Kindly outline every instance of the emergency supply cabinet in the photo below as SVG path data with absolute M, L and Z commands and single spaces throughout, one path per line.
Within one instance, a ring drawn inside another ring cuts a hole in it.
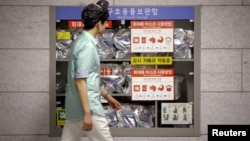
M 114 7 L 109 8 L 110 17 L 107 23 L 107 28 L 105 33 L 96 37 L 98 41 L 98 51 L 101 62 L 101 74 L 100 87 L 103 87 L 114 97 L 121 102 L 122 108 L 117 111 L 113 110 L 101 96 L 100 100 L 105 110 L 105 116 L 108 121 L 111 130 L 111 134 L 115 137 L 169 137 L 200 136 L 200 6 L 154 6 L 140 7 L 136 6 Z M 81 12 L 84 7 L 72 6 L 69 7 L 55 6 L 50 8 L 50 114 L 50 128 L 49 135 L 53 137 L 60 136 L 65 120 L 65 93 L 67 85 L 67 66 L 72 43 L 82 31 Z

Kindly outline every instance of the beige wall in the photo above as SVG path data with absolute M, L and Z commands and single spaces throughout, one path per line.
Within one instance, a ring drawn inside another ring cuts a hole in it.
M 54 5 L 85 5 L 93 0 L 0 0 L 0 100 L 0 141 L 17 141 L 21 140 L 26 141 L 59 141 L 59 138 L 48 138 L 49 128 L 49 50 L 49 6 Z M 201 136 L 185 138 L 181 137 L 169 137 L 165 138 L 147 137 L 116 137 L 114 141 L 123 141 L 127 140 L 136 141 L 207 141 L 207 124 L 250 124 L 250 37 L 250 30 L 249 26 L 250 18 L 250 0 L 166 0 L 109 0 L 111 5 L 189 5 L 201 5 L 201 63 L 200 67 L 201 71 L 201 89 L 200 93 L 201 101 L 200 109 L 201 117 Z

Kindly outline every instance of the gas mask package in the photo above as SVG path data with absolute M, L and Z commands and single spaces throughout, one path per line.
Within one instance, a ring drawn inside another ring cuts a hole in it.
M 179 59 L 188 59 L 192 58 L 192 51 L 194 39 L 194 32 L 191 30 L 186 30 L 182 28 L 175 28 L 174 31 L 174 55 L 173 53 L 174 58 Z
M 109 124 L 110 127 L 121 128 L 152 128 L 154 125 L 153 120 L 155 115 L 154 114 L 154 106 L 145 106 L 138 104 L 127 103 L 123 103 L 121 109 L 117 111 L 113 110 L 110 106 L 106 106 L 104 107 L 105 111 L 105 115 L 107 120 L 108 120 Z

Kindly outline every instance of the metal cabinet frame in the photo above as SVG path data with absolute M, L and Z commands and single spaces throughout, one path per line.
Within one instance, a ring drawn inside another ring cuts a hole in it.
M 193 59 L 194 69 L 194 82 L 193 92 L 194 90 L 193 99 L 193 126 L 186 128 L 156 128 L 158 127 L 150 128 L 111 128 L 111 132 L 114 137 L 171 137 L 175 137 L 200 136 L 200 30 L 201 32 L 200 25 L 200 6 L 194 6 L 195 10 L 194 28 L 195 34 Z M 50 30 L 50 37 L 49 35 L 50 43 L 50 86 L 50 125 L 49 136 L 54 137 L 60 136 L 62 132 L 62 128 L 56 127 L 56 70 L 56 60 L 55 56 L 56 52 L 55 48 L 56 38 L 56 6 L 51 6 L 49 10 L 50 10 L 50 24 L 49 22 Z M 155 103 L 157 106 L 157 101 Z

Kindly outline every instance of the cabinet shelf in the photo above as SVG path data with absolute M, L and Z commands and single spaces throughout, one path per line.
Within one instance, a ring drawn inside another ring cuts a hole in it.
M 125 97 L 123 96 L 127 97 L 131 97 L 131 94 L 110 94 L 114 97 Z M 65 93 L 57 93 L 56 96 L 61 96 L 59 97 L 65 96 Z
M 147 128 L 116 128 L 110 127 L 110 129 L 112 136 L 119 137 L 145 137 L 143 136 L 150 137 L 163 137 L 170 136 L 187 137 L 191 137 L 189 136 L 193 134 L 194 127 L 192 126 L 188 127 L 190 128 L 161 128 L 157 127 Z M 62 127 L 60 127 L 57 126 L 53 128 L 57 131 L 54 132 L 54 136 L 61 136 L 62 131 Z M 125 133 L 127 134 L 124 134 Z
M 63 93 L 57 93 L 56 96 L 60 97 L 64 97 L 66 95 Z
M 104 62 L 130 62 L 130 59 L 102 59 L 99 61 Z M 174 62 L 190 62 L 194 61 L 194 59 L 173 59 Z M 67 62 L 70 60 L 66 59 L 56 59 L 57 62 Z

